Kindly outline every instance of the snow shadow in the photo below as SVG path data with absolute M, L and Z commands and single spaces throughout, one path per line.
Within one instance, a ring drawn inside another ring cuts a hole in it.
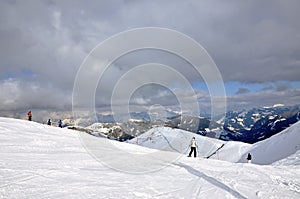
M 232 189 L 228 186 L 217 180 L 216 179 L 206 175 L 204 173 L 197 170 L 193 168 L 192 167 L 182 163 L 174 163 L 174 165 L 181 167 L 185 169 L 190 173 L 200 178 L 202 178 L 212 184 L 230 193 L 235 197 L 241 199 L 248 199 L 245 197 L 235 190 Z

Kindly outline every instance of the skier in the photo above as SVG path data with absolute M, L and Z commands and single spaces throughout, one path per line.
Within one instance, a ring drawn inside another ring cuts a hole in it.
M 196 151 L 196 146 L 198 148 L 195 138 L 196 137 L 193 137 L 190 143 L 191 150 L 188 156 L 188 157 L 192 157 L 191 156 L 194 151 L 194 156 L 196 159 L 196 154 L 197 156 Z
M 250 153 L 249 152 L 247 156 L 246 160 L 247 158 L 247 163 L 251 163 L 251 161 L 252 157 Z
M 32 121 L 32 112 L 30 110 L 27 114 L 28 116 L 28 120 L 31 121 Z
M 51 125 L 51 120 L 49 119 L 47 123 L 49 125 Z
M 62 121 L 60 119 L 58 122 L 58 127 L 62 128 Z

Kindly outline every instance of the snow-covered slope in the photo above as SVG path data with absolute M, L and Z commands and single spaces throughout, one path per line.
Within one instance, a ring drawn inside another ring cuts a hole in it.
M 298 151 L 300 150 L 300 122 L 298 122 L 293 125 L 279 133 L 265 140 L 258 142 L 254 144 L 249 148 L 247 152 L 250 152 L 253 156 L 253 163 L 260 164 L 270 164 L 274 162 L 278 161 L 294 154 Z
M 53 127 L 32 122 L 5 118 L 0 118 L 0 198 L 223 198 L 300 198 L 300 172 L 299 165 L 287 166 L 245 164 L 198 158 L 190 158 L 183 156 L 171 162 L 167 166 L 155 171 L 136 174 L 131 174 L 127 172 L 121 172 L 105 166 L 89 153 L 82 143 L 82 135 L 87 136 L 100 146 L 109 156 L 110 150 L 106 148 L 107 139 L 94 137 L 85 133 Z M 120 149 L 128 150 L 132 154 L 142 154 L 153 153 L 155 150 L 131 144 L 109 141 Z M 129 164 L 126 156 L 119 161 L 119 165 Z M 118 161 L 119 156 L 112 156 L 111 159 Z M 155 157 L 148 156 L 147 162 Z M 172 151 L 165 154 L 171 155 Z
M 300 151 L 299 149 L 296 153 L 289 156 L 285 158 L 280 160 L 273 163 L 273 165 L 277 165 L 292 166 L 296 166 L 294 165 L 300 166 Z
M 183 154 L 187 154 L 189 149 L 189 145 L 192 137 L 195 137 L 197 142 L 198 148 L 198 152 L 200 157 L 207 157 L 218 149 L 221 145 L 227 143 L 224 141 L 207 137 L 196 134 L 186 131 L 179 129 L 174 129 L 167 127 L 158 127 L 152 129 L 141 135 L 129 141 L 129 143 L 137 144 L 143 146 L 156 149 L 169 151 L 178 152 Z M 236 145 L 249 145 L 245 144 L 236 142 Z
M 159 128 L 154 128 L 128 142 L 136 144 L 143 146 L 156 149 L 177 152 L 184 154 L 189 154 L 189 145 L 192 137 L 195 137 L 197 142 L 198 148 L 197 152 L 199 157 L 205 158 L 210 157 L 210 159 L 215 159 L 224 160 L 232 162 L 238 162 L 250 148 L 252 144 L 246 144 L 248 143 L 230 141 L 226 142 L 218 139 L 210 138 L 179 129 L 174 129 L 167 127 L 157 127 Z
M 245 162 L 247 153 L 251 153 L 253 158 L 252 162 L 256 164 L 270 164 L 294 154 L 300 149 L 300 121 L 280 133 L 260 142 L 253 144 L 248 144 L 240 142 L 229 141 L 227 142 L 216 139 L 210 138 L 195 134 L 182 130 L 163 127 L 155 128 L 130 141 L 132 143 L 136 143 L 140 145 L 161 150 L 172 151 L 187 154 L 189 147 L 189 143 L 192 137 L 195 137 L 198 144 L 198 152 L 201 157 L 206 157 L 214 152 L 223 144 L 225 145 L 217 151 L 217 152 L 209 158 L 235 162 Z

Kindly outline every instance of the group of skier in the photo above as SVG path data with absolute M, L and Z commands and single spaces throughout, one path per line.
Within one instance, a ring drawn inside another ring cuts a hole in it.
M 189 144 L 190 148 L 190 151 L 188 157 L 192 157 L 192 153 L 196 159 L 197 155 L 197 152 L 196 147 L 198 150 L 198 145 L 197 145 L 195 137 L 194 136 L 190 142 L 190 146 Z M 249 152 L 247 155 L 246 161 L 247 159 L 247 163 L 251 163 L 252 157 L 252 156 Z
M 27 114 L 29 122 L 30 121 L 32 121 L 32 113 L 30 110 Z M 60 119 L 57 124 L 58 124 L 58 127 L 62 128 L 62 120 Z M 52 124 L 51 119 L 48 119 L 47 124 L 51 126 Z

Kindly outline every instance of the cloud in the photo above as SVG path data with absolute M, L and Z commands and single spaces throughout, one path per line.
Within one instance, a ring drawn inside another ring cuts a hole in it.
M 248 93 L 251 91 L 249 89 L 245 88 L 239 88 L 237 92 L 236 93 L 237 95 L 242 94 Z
M 236 94 L 244 94 L 228 99 L 233 103 L 240 104 L 239 99 L 250 105 L 266 104 L 271 93 L 266 91 L 274 91 L 279 100 L 295 102 L 292 93 L 297 92 L 287 83 L 277 83 L 282 82 L 299 81 L 300 67 L 299 22 L 300 14 L 298 10 L 300 2 L 296 0 L 287 1 L 275 0 L 241 2 L 233 1 L 229 2 L 217 1 L 176 0 L 171 3 L 167 1 L 129 1 L 125 0 L 109 1 L 41 1 L 8 1 L 0 1 L 0 79 L 2 108 L 6 110 L 13 110 L 33 107 L 43 109 L 70 107 L 74 81 L 78 70 L 84 59 L 93 48 L 101 42 L 113 35 L 132 28 L 150 26 L 163 27 L 177 30 L 188 35 L 204 46 L 216 63 L 225 82 L 230 81 L 246 83 L 270 83 L 272 87 L 265 87 L 262 92 L 254 93 L 249 93 L 247 89 L 241 87 Z M 100 106 L 109 105 L 113 89 L 119 78 L 132 68 L 140 64 L 155 62 L 171 66 L 188 79 L 191 84 L 204 81 L 202 77 L 187 63 L 179 57 L 164 52 L 147 50 L 135 52 L 121 57 L 111 65 L 99 83 L 96 93 L 96 103 Z M 161 92 L 149 89 L 149 95 L 153 94 L 150 103 L 174 104 L 177 102 L 168 99 L 168 97 L 160 96 Z M 180 88 L 176 79 L 171 76 L 165 76 L 166 81 L 174 88 Z M 132 100 L 133 105 L 146 103 L 146 96 L 140 96 L 136 100 Z M 258 101 L 252 103 L 241 97 L 252 96 Z M 202 97 L 199 101 L 209 104 L 209 97 Z M 131 85 L 135 80 L 128 80 L 125 84 Z M 147 79 L 148 75 L 143 74 L 139 78 Z M 270 98 L 270 103 L 277 100 Z M 281 96 L 277 91 L 283 92 Z M 169 38 L 160 38 L 166 40 Z
M 275 89 L 273 85 L 269 85 L 264 87 L 263 86 L 262 91 L 267 91 L 274 90 Z
M 276 91 L 285 91 L 290 89 L 291 87 L 292 86 L 288 83 L 284 83 L 278 82 L 274 85 L 276 86 Z
M 0 91 L 1 89 L 0 98 L 1 103 L 0 106 L 1 111 L 15 111 L 19 110 L 40 109 L 64 110 L 69 109 L 70 111 L 71 106 L 70 102 L 71 98 L 71 92 L 63 93 L 60 89 L 52 87 L 51 85 L 43 85 L 38 82 L 28 82 L 25 80 L 20 80 L 11 78 L 4 80 L 0 81 Z
M 295 105 L 299 105 L 300 95 L 300 89 L 291 89 L 289 90 L 284 91 L 286 92 L 278 91 L 263 91 L 254 93 L 250 93 L 242 95 L 229 96 L 227 101 L 228 103 L 228 109 L 247 109 L 255 107 L 269 106 L 273 106 L 275 104 Z

